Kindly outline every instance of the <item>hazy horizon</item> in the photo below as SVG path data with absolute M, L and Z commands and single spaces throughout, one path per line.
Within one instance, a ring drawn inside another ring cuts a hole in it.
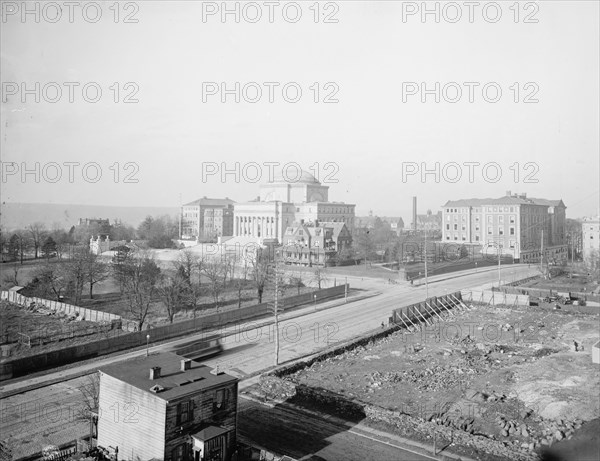
M 240 20 L 203 11 L 210 2 L 152 2 L 120 4 L 118 22 L 108 3 L 100 2 L 103 17 L 97 22 L 85 21 L 77 8 L 72 23 L 66 14 L 60 21 L 22 19 L 19 14 L 7 16 L 0 33 L 3 82 L 0 135 L 2 158 L 2 200 L 15 203 L 79 203 L 87 205 L 176 207 L 202 196 L 231 197 L 241 202 L 257 197 L 269 163 L 294 164 L 329 185 L 329 200 L 356 204 L 356 215 L 398 215 L 409 221 L 413 195 L 418 197 L 420 213 L 438 210 L 446 201 L 474 197 L 500 197 L 508 190 L 534 197 L 564 200 L 569 218 L 596 215 L 600 207 L 599 161 L 599 3 L 585 1 L 520 3 L 518 13 L 503 2 L 498 22 L 478 10 L 470 23 L 466 9 L 457 23 L 444 8 L 441 19 L 405 14 L 406 2 L 322 2 L 317 16 L 313 4 L 302 3 L 301 19 L 294 23 L 278 9 L 271 23 L 266 10 L 256 23 L 243 8 Z M 97 87 L 100 91 L 97 102 L 89 102 Z M 300 89 L 298 102 L 291 102 L 296 88 Z M 124 11 L 125 5 L 134 5 L 138 11 Z M 86 99 L 81 88 L 92 85 Z M 437 174 L 421 175 L 437 167 Z M 435 96 L 425 94 L 438 86 Z M 70 103 L 69 87 L 75 85 Z

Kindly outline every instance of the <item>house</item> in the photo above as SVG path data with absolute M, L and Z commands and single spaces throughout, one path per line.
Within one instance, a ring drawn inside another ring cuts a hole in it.
M 319 222 L 317 221 L 313 223 L 307 223 L 301 222 L 287 228 L 283 238 L 283 256 L 286 263 L 297 264 L 312 266 L 313 265 L 327 265 L 330 260 L 337 254 L 351 246 L 352 241 L 352 237 L 344 222 Z
M 120 362 L 100 368 L 98 439 L 98 446 L 118 455 L 118 460 L 211 461 L 226 461 L 231 459 L 237 444 L 237 399 L 238 379 L 220 371 L 170 353 L 161 353 Z

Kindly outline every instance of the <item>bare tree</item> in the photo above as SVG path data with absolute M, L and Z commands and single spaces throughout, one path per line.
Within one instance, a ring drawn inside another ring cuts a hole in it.
M 89 251 L 86 256 L 86 273 L 87 279 L 89 286 L 89 291 L 90 299 L 93 299 L 93 289 L 94 285 L 98 283 L 107 279 L 109 275 L 109 270 L 107 265 L 95 254 Z
M 29 225 L 27 229 L 31 237 L 34 249 L 35 259 L 38 259 L 38 251 L 41 246 L 46 233 L 45 225 L 40 222 L 36 222 Z
M 67 294 L 72 298 L 75 305 L 79 305 L 81 302 L 84 287 L 88 280 L 88 266 L 89 250 L 85 247 L 80 247 L 75 250 L 71 259 L 59 265 L 61 271 L 64 279 L 67 281 Z
M 3 281 L 8 284 L 11 284 L 18 287 L 19 283 L 18 278 L 20 266 L 16 260 L 12 262 L 12 267 L 11 265 L 12 270 L 10 274 L 6 274 Z
M 122 264 L 121 270 L 123 271 L 125 291 L 128 303 L 128 309 L 130 314 L 137 323 L 138 330 L 142 330 L 144 324 L 147 318 L 150 308 L 160 277 L 161 271 L 147 251 L 139 250 L 128 256 Z
M 100 380 L 98 372 L 86 376 L 85 382 L 79 387 L 79 390 L 83 399 L 83 406 L 82 411 L 83 415 L 86 419 L 89 418 L 90 422 L 90 433 L 91 439 L 97 435 L 98 414 L 99 408 L 99 396 Z
M 251 259 L 251 276 L 257 291 L 258 304 L 262 303 L 264 289 L 268 279 L 270 266 L 272 262 L 269 253 L 265 251 L 258 250 L 254 258 Z
M 237 278 L 239 279 L 234 279 L 233 284 L 234 287 L 237 293 L 238 304 L 238 308 L 242 308 L 242 299 L 243 289 L 245 288 L 246 282 L 244 279 L 241 279 Z
M 176 271 L 185 279 L 191 284 L 193 277 L 196 272 L 200 272 L 202 265 L 202 257 L 196 254 L 192 251 L 188 249 L 183 249 L 179 254 L 176 261 L 175 260 L 173 264 Z
M 165 308 L 169 322 L 173 323 L 174 315 L 179 311 L 183 305 L 188 305 L 191 285 L 178 273 L 173 276 L 163 277 L 157 287 L 157 291 Z
M 63 268 L 56 264 L 47 263 L 37 269 L 33 274 L 33 278 L 28 287 L 34 295 L 43 298 L 54 297 L 56 301 L 60 301 L 64 292 L 66 291 L 69 281 Z
M 314 270 L 313 275 L 313 282 L 317 285 L 318 289 L 322 289 L 322 284 L 328 280 L 327 270 L 323 267 L 319 267 Z
M 223 280 L 226 269 L 222 261 L 215 259 L 210 259 L 203 264 L 202 274 L 208 279 L 209 289 L 213 297 L 217 311 L 219 306 L 219 298 L 224 288 Z
M 299 296 L 301 288 L 305 285 L 304 284 L 303 276 L 302 272 L 294 272 L 289 274 L 288 278 L 289 282 L 289 284 L 297 288 L 297 293 Z

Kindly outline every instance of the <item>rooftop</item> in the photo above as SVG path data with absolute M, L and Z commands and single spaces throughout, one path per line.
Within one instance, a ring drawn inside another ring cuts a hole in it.
M 166 401 L 185 395 L 194 393 L 202 389 L 229 383 L 237 382 L 237 378 L 231 376 L 224 373 L 215 374 L 211 373 L 212 368 L 192 361 L 189 370 L 181 371 L 181 361 L 183 357 L 173 353 L 166 352 L 154 355 L 137 357 L 100 368 L 100 372 L 127 383 L 139 389 L 147 391 Z M 150 379 L 150 369 L 154 367 L 160 367 L 160 378 Z M 157 385 L 164 389 L 155 393 L 149 389 Z
M 185 204 L 182 206 L 203 206 L 224 207 L 235 204 L 235 202 L 227 197 L 223 199 L 215 198 L 207 198 L 206 196 L 191 202 Z
M 444 207 L 467 207 L 493 205 L 531 205 L 546 206 L 550 207 L 555 206 L 560 206 L 565 207 L 564 203 L 560 200 L 551 200 L 536 198 L 528 198 L 525 194 L 517 195 L 508 195 L 498 198 L 488 198 L 480 199 L 476 198 L 447 201 Z

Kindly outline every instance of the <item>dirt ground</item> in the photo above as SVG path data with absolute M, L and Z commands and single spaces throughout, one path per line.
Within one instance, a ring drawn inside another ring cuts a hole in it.
M 528 287 L 540 289 L 552 289 L 553 291 L 566 292 L 574 291 L 581 292 L 596 293 L 600 292 L 600 286 L 597 280 L 595 282 L 592 277 L 588 277 L 586 273 L 577 273 L 570 279 L 567 274 L 547 280 L 542 278 L 523 284 L 523 287 Z
M 600 367 L 592 363 L 591 351 L 600 334 L 597 315 L 572 314 L 538 307 L 475 306 L 413 333 L 399 331 L 385 338 L 323 361 L 288 376 L 295 383 L 334 392 L 353 400 L 372 404 L 382 408 L 501 441 L 505 441 L 539 451 L 561 440 L 570 440 L 585 423 L 600 417 L 598 390 L 600 386 Z

